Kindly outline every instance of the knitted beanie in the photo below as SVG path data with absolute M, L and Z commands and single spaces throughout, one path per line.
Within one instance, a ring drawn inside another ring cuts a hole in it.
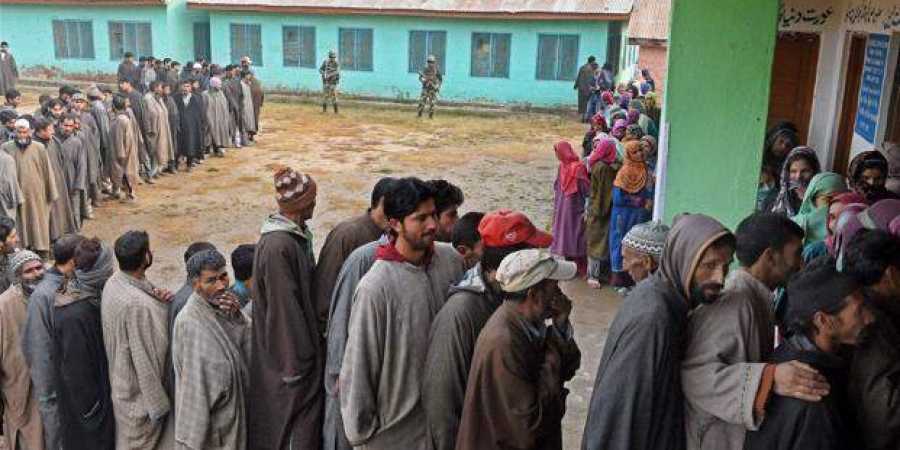
M 316 184 L 308 175 L 299 173 L 288 167 L 284 167 L 275 172 L 274 179 L 275 187 L 277 192 L 276 197 L 280 211 L 286 213 L 294 213 L 302 211 L 314 205 L 317 191 Z
M 8 273 L 11 278 L 15 278 L 18 276 L 18 272 L 27 262 L 35 261 L 42 262 L 40 256 L 33 252 L 28 250 L 20 250 L 12 255 L 9 259 Z
M 641 253 L 648 254 L 657 258 L 661 257 L 664 249 L 669 227 L 658 221 L 652 221 L 636 225 L 627 233 L 623 239 L 622 244 Z

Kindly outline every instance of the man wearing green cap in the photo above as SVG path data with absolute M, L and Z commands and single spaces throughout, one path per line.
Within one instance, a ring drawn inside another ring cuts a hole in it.
M 327 111 L 327 105 L 329 101 L 332 103 L 335 115 L 339 112 L 336 98 L 338 85 L 340 80 L 340 69 L 335 50 L 330 50 L 328 57 L 321 65 L 319 70 L 323 84 L 323 98 L 322 103 L 323 113 Z
M 510 254 L 500 263 L 495 276 L 503 292 L 504 302 L 484 326 L 475 346 L 456 446 L 456 450 L 474 450 L 494 448 L 562 449 L 561 422 L 565 409 L 566 390 L 562 385 L 572 378 L 580 365 L 580 353 L 573 337 L 573 328 L 568 319 L 572 305 L 559 288 L 558 282 L 575 278 L 578 269 L 574 263 L 557 259 L 544 249 L 527 249 Z M 552 319 L 552 326 L 545 325 L 546 319 Z

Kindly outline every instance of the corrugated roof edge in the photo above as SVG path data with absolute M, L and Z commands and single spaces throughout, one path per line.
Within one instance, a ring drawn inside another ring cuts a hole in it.
M 163 6 L 167 4 L 168 0 L 0 0 L 0 5 L 5 4 L 33 4 L 85 6 Z

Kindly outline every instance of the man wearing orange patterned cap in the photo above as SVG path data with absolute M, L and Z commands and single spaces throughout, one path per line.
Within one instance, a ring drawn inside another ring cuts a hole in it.
M 305 222 L 312 217 L 316 202 L 316 184 L 309 176 L 283 167 L 276 172 L 274 179 L 279 212 L 271 215 L 264 222 L 254 258 L 253 271 L 256 281 L 253 288 L 254 306 L 252 328 L 248 423 L 248 440 L 256 450 L 280 450 L 286 448 L 298 450 L 316 449 L 320 448 L 324 387 L 322 378 L 324 361 L 324 342 L 318 330 L 316 307 L 311 291 L 314 267 L 311 232 Z
M 503 301 L 502 291 L 495 277 L 496 271 L 504 257 L 519 250 L 534 248 L 548 248 L 552 241 L 552 236 L 537 229 L 523 213 L 500 209 L 484 216 L 478 227 L 484 248 L 481 262 L 467 272 L 464 279 L 450 289 L 450 297 L 432 322 L 422 393 L 423 403 L 428 420 L 430 447 L 436 450 L 453 450 L 462 413 L 470 365 L 477 338 L 483 326 Z

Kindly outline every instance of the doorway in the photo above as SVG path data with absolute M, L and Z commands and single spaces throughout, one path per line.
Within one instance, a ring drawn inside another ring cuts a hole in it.
M 815 86 L 817 65 L 819 50 L 819 35 L 811 33 L 781 33 L 778 37 L 773 60 L 767 129 L 779 122 L 788 121 L 797 126 L 800 144 L 806 144 L 809 128 Z
M 851 40 L 848 59 L 841 113 L 839 119 L 839 128 L 832 171 L 845 175 L 849 161 L 850 149 L 855 126 L 861 77 L 865 58 L 866 42 L 866 36 L 854 35 Z
M 893 86 L 891 90 L 890 103 L 885 141 L 888 142 L 900 143 L 900 54 L 898 54 L 895 70 L 894 71 Z M 900 53 L 900 48 L 897 52 Z

